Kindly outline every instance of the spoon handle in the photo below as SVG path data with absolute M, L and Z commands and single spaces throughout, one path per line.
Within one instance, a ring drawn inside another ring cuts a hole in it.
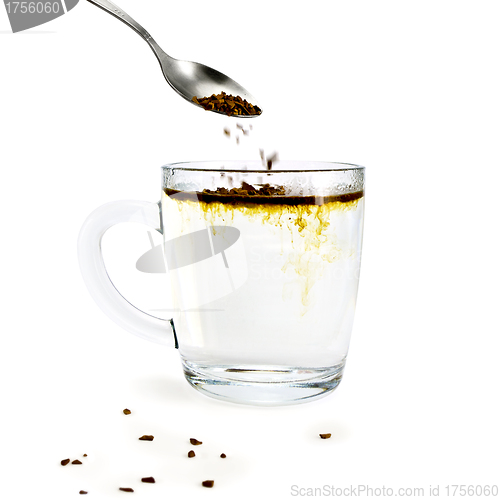
M 168 55 L 164 53 L 148 32 L 130 16 L 114 3 L 108 0 L 87 0 L 91 3 L 107 12 L 121 21 L 131 28 L 143 38 L 149 44 L 159 59 Z

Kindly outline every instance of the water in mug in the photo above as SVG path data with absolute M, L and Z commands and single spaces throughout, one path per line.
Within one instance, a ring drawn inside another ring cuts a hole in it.
M 186 194 L 167 189 L 162 194 L 162 205 L 167 258 L 176 310 L 173 317 L 181 356 L 196 368 L 225 367 L 225 371 L 244 374 L 264 369 L 285 374 L 316 371 L 337 366 L 342 367 L 347 353 L 355 309 L 360 261 L 364 198 L 361 192 L 312 200 L 283 196 L 271 203 L 247 203 L 242 199 L 197 193 Z

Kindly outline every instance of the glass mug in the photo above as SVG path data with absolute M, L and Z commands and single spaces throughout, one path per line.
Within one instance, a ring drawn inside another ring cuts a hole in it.
M 186 381 L 204 394 L 228 401 L 259 405 L 282 405 L 309 401 L 327 394 L 337 387 L 342 377 L 354 318 L 361 254 L 364 206 L 364 168 L 348 164 L 323 162 L 279 161 L 269 171 L 258 161 L 176 163 L 162 167 L 162 202 L 117 201 L 101 206 L 89 216 L 81 229 L 78 246 L 81 271 L 91 295 L 107 315 L 125 329 L 137 335 L 179 349 Z M 141 222 L 163 234 L 162 255 L 172 289 L 174 316 L 169 320 L 157 318 L 136 308 L 119 294 L 106 272 L 101 252 L 101 238 L 109 227 L 122 222 Z

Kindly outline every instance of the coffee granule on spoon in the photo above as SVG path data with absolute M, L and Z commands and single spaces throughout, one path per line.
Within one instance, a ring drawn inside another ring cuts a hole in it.
M 211 96 L 198 98 L 197 96 L 193 96 L 192 101 L 201 106 L 206 110 L 219 112 L 231 116 L 241 116 L 260 115 L 262 112 L 259 107 L 250 103 L 245 99 L 244 99 L 239 96 L 235 96 L 222 92 L 219 94 L 212 94 Z

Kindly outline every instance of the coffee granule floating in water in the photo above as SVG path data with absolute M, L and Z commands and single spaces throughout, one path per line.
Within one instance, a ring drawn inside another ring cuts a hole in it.
M 204 195 L 208 195 L 218 197 L 212 201 L 224 201 L 218 199 L 226 196 L 228 200 L 235 197 L 249 197 L 249 201 L 251 204 L 251 197 L 269 197 L 282 196 L 286 195 L 286 189 L 282 186 L 273 186 L 268 183 L 260 185 L 256 187 L 244 181 L 241 184 L 241 188 L 232 188 L 229 190 L 226 188 L 220 187 L 215 191 L 206 189 L 201 193 L 197 194 L 200 201 L 204 201 Z
M 130 410 L 126 408 L 126 409 L 123 410 L 123 412 L 126 416 L 127 415 L 131 414 L 131 411 Z
M 140 437 L 139 440 L 149 441 L 153 441 L 154 437 L 153 435 L 144 435 Z
M 214 485 L 214 481 L 212 480 L 207 480 L 202 482 L 202 486 L 209 488 L 212 488 Z
M 141 479 L 142 482 L 147 483 L 155 483 L 155 481 L 154 477 L 145 477 Z
M 190 438 L 190 443 L 193 445 L 201 445 L 202 443 L 203 442 L 196 440 L 198 439 Z
M 78 460 L 75 460 L 71 462 L 72 464 L 77 465 L 81 465 L 82 463 L 82 462 Z
M 201 106 L 206 110 L 219 112 L 231 116 L 241 116 L 260 115 L 262 112 L 259 107 L 250 103 L 239 96 L 235 96 L 222 92 L 219 94 L 213 94 L 208 97 L 199 98 L 193 95 L 192 101 Z
M 131 488 L 119 488 L 120 491 L 129 492 L 133 492 L 135 491 Z
M 188 457 L 191 458 L 195 457 L 195 452 L 192 450 L 188 452 Z
M 331 437 L 331 433 L 328 433 L 324 434 L 320 434 L 318 435 L 322 438 L 320 439 L 329 439 Z

